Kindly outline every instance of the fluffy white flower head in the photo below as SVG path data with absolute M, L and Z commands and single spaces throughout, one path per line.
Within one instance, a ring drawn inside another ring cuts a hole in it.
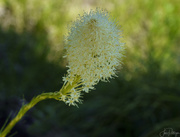
M 72 83 L 76 76 L 80 76 L 82 84 L 82 90 L 86 92 L 94 88 L 94 86 L 101 80 L 106 81 L 116 75 L 116 67 L 121 64 L 122 52 L 124 48 L 122 42 L 120 44 L 121 32 L 116 25 L 114 21 L 110 18 L 109 13 L 105 11 L 100 9 L 95 9 L 97 10 L 92 10 L 88 13 L 84 12 L 84 13 L 81 17 L 79 14 L 79 18 L 69 27 L 69 31 L 66 37 L 65 42 L 66 55 L 63 57 L 66 57 L 68 61 L 68 72 L 67 76 L 62 79 L 66 82 Z

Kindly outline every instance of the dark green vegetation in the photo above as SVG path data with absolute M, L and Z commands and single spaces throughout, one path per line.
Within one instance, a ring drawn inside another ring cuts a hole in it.
M 15 127 L 11 134 L 17 132 L 14 137 L 92 137 L 139 137 L 156 137 L 164 128 L 171 127 L 175 132 L 180 132 L 180 19 L 179 15 L 180 11 L 179 0 L 158 0 L 160 1 L 136 0 L 132 1 L 128 0 L 99 1 L 90 3 L 81 1 L 76 2 L 72 1 L 66 2 L 58 0 L 53 2 L 52 0 L 41 1 L 33 0 L 0 0 L 0 124 L 1 128 L 8 116 L 12 119 L 23 103 L 27 103 L 35 96 L 43 92 L 52 92 L 60 89 L 62 85 L 62 76 L 67 72 L 62 58 L 63 40 L 63 35 L 66 31 L 66 26 L 70 20 L 74 20 L 78 13 L 82 13 L 83 9 L 94 8 L 98 6 L 106 8 L 122 27 L 124 35 L 124 41 L 126 44 L 126 57 L 124 60 L 123 69 L 120 70 L 119 77 L 114 79 L 109 83 L 100 83 L 96 86 L 96 90 L 84 95 L 83 102 L 78 108 L 65 105 L 64 102 L 60 102 L 53 100 L 47 100 L 40 103 L 31 110 L 25 116 Z

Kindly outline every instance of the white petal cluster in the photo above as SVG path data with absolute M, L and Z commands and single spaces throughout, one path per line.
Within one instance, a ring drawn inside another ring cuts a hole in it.
M 82 90 L 88 93 L 100 80 L 105 81 L 114 76 L 116 76 L 115 71 L 116 73 L 116 67 L 121 64 L 122 53 L 123 49 L 123 45 L 120 41 L 121 33 L 113 20 L 109 16 L 108 12 L 103 10 L 97 9 L 95 11 L 91 10 L 89 13 L 85 13 L 81 16 L 70 26 L 69 31 L 66 37 L 65 43 L 66 55 L 63 57 L 66 57 L 68 61 L 68 72 L 67 76 L 62 79 L 66 82 L 72 83 L 76 76 L 80 76 L 82 84 Z
M 63 95 L 61 92 L 61 96 L 60 100 L 65 102 L 66 103 L 70 105 L 68 106 L 72 105 L 77 106 L 76 102 L 81 103 L 81 100 L 79 98 L 81 97 L 80 92 L 81 91 L 76 91 L 73 87 L 70 91 L 70 92 L 67 93 L 69 94 Z

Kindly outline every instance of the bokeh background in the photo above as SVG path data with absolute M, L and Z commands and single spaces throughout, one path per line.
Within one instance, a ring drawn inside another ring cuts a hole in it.
M 123 31 L 123 37 L 122 42 L 126 43 L 126 49 L 123 67 L 119 73 L 119 77 L 114 79 L 109 83 L 105 83 L 101 82 L 96 86 L 96 90 L 92 91 L 88 94 L 84 94 L 83 103 L 78 107 L 70 107 L 61 102 L 53 100 L 48 100 L 41 102 L 28 112 L 25 116 L 13 129 L 11 134 L 15 134 L 14 137 L 111 137 L 158 137 L 160 132 L 167 128 L 173 128 L 174 131 L 180 132 L 180 7 L 179 0 L 86 0 L 0 0 L 0 126 L 1 128 L 7 118 L 12 119 L 24 103 L 28 103 L 33 97 L 43 92 L 50 92 L 59 90 L 62 85 L 62 78 L 66 73 L 66 60 L 62 59 L 63 53 L 63 35 L 67 33 L 67 25 L 76 19 L 77 16 L 85 11 L 99 7 L 107 9 L 120 26 Z

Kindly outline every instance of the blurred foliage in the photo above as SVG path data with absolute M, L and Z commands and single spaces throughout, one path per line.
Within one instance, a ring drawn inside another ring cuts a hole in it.
M 180 17 L 179 19 L 180 8 L 178 0 L 160 0 L 156 1 L 142 0 L 136 0 L 132 1 L 128 0 L 101 0 L 97 1 L 93 0 L 66 1 L 62 0 L 46 0 L 42 1 L 32 0 L 0 0 L 0 126 L 2 126 L 8 117 L 13 118 L 23 103 L 27 103 L 34 96 L 40 93 L 59 90 L 62 85 L 62 76 L 66 73 L 65 62 L 62 58 L 63 50 L 63 36 L 66 32 L 66 26 L 78 16 L 83 10 L 88 11 L 97 7 L 101 7 L 108 10 L 121 27 L 124 37 L 122 41 L 126 43 L 126 56 L 124 60 L 123 68 L 120 70 L 119 77 L 113 80 L 109 83 L 100 83 L 96 86 L 96 90 L 84 95 L 83 104 L 79 105 L 79 108 L 66 106 L 63 102 L 59 102 L 52 100 L 48 100 L 40 103 L 28 113 L 13 129 L 12 134 L 17 131 L 14 137 L 67 137 L 71 136 L 78 137 L 98 137 L 102 136 L 107 137 L 138 137 L 150 137 L 159 136 L 159 134 L 164 128 L 171 127 L 175 131 L 180 132 L 180 51 Z

